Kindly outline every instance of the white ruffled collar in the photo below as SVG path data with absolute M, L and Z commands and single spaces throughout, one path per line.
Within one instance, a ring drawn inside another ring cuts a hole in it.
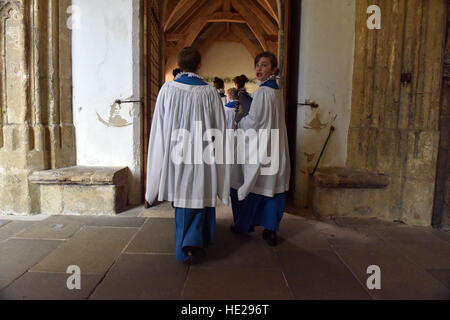
M 186 75 L 189 77 L 197 78 L 203 80 L 203 78 L 195 73 L 191 72 L 183 72 L 179 73 L 176 77 L 175 80 L 177 80 Z

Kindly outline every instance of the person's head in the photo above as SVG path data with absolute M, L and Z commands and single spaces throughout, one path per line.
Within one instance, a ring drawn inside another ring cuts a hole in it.
M 244 88 L 246 83 L 250 81 L 249 80 L 245 75 L 240 75 L 242 76 L 238 76 L 233 79 L 234 84 L 236 89 L 240 89 Z
M 270 76 L 274 75 L 278 75 L 279 71 L 278 68 L 278 64 L 276 56 L 270 52 L 264 52 L 257 55 L 255 59 L 255 68 L 256 76 L 257 80 L 262 81 L 267 80 Z
M 214 86 L 217 90 L 223 89 L 225 88 L 224 81 L 221 79 L 217 77 L 215 77 L 213 82 Z
M 180 73 L 181 73 L 181 69 L 179 68 L 175 68 L 177 69 L 174 69 L 172 73 L 174 78 Z
M 186 47 L 179 52 L 177 57 L 178 65 L 182 72 L 195 72 L 199 69 L 201 62 L 201 56 L 200 54 L 195 48 L 191 47 Z
M 229 100 L 236 100 L 240 99 L 238 97 L 238 90 L 235 88 L 231 88 L 227 90 L 227 92 Z

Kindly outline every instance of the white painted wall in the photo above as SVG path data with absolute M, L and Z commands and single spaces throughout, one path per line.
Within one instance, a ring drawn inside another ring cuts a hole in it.
M 140 155 L 140 104 L 124 104 L 120 107 L 113 102 L 117 99 L 140 100 L 139 59 L 139 1 L 131 0 L 73 0 L 73 4 L 80 13 L 79 29 L 73 29 L 73 88 L 74 123 L 76 130 L 77 158 L 77 165 L 100 166 L 128 166 L 134 176 L 130 182 L 130 202 L 135 203 L 140 203 L 141 183 L 140 170 L 141 166 Z
M 299 107 L 297 123 L 297 143 L 296 178 L 297 190 L 295 199 L 298 206 L 306 206 L 308 186 L 308 173 L 313 170 L 325 141 L 329 133 L 329 127 L 333 124 L 336 128 L 321 161 L 321 167 L 341 167 L 345 166 L 347 155 L 347 139 L 350 121 L 355 34 L 355 0 L 302 0 L 299 91 L 298 102 L 303 102 L 307 99 L 313 100 L 319 104 L 319 108 Z

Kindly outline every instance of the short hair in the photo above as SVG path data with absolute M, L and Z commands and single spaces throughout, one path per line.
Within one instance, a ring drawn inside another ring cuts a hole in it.
M 240 75 L 242 76 L 238 76 L 234 78 L 233 77 L 233 82 L 238 85 L 238 88 L 244 88 L 246 83 L 250 81 L 249 80 L 245 75 Z
M 224 81 L 221 79 L 217 77 L 215 77 L 214 80 L 214 87 L 217 89 L 224 89 L 225 87 Z
M 276 74 L 280 73 L 279 72 L 278 67 L 278 61 L 275 55 L 271 52 L 266 51 L 257 55 L 255 59 L 255 67 L 261 59 L 262 58 L 269 58 L 270 61 L 273 68 L 277 70 Z
M 240 99 L 238 97 L 238 90 L 235 88 L 231 88 L 227 90 L 228 95 L 230 95 L 232 100 L 236 100 Z
M 180 68 L 175 68 L 177 69 L 174 69 L 172 73 L 173 75 L 173 77 L 175 77 L 180 73 L 182 72 Z
M 199 52 L 195 48 L 191 47 L 185 47 L 179 52 L 177 57 L 178 65 L 183 72 L 196 72 L 201 62 L 201 56 Z

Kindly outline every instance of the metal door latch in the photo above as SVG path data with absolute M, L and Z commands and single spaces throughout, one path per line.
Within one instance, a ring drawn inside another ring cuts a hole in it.
M 116 101 L 115 99 L 115 103 L 119 105 L 123 104 L 132 103 L 144 103 L 143 100 L 128 100 L 124 101 L 124 100 L 117 99 Z
M 310 106 L 312 108 L 318 108 L 319 106 L 315 101 L 311 101 L 308 99 L 306 99 L 304 103 L 298 103 L 298 105 L 303 106 Z

